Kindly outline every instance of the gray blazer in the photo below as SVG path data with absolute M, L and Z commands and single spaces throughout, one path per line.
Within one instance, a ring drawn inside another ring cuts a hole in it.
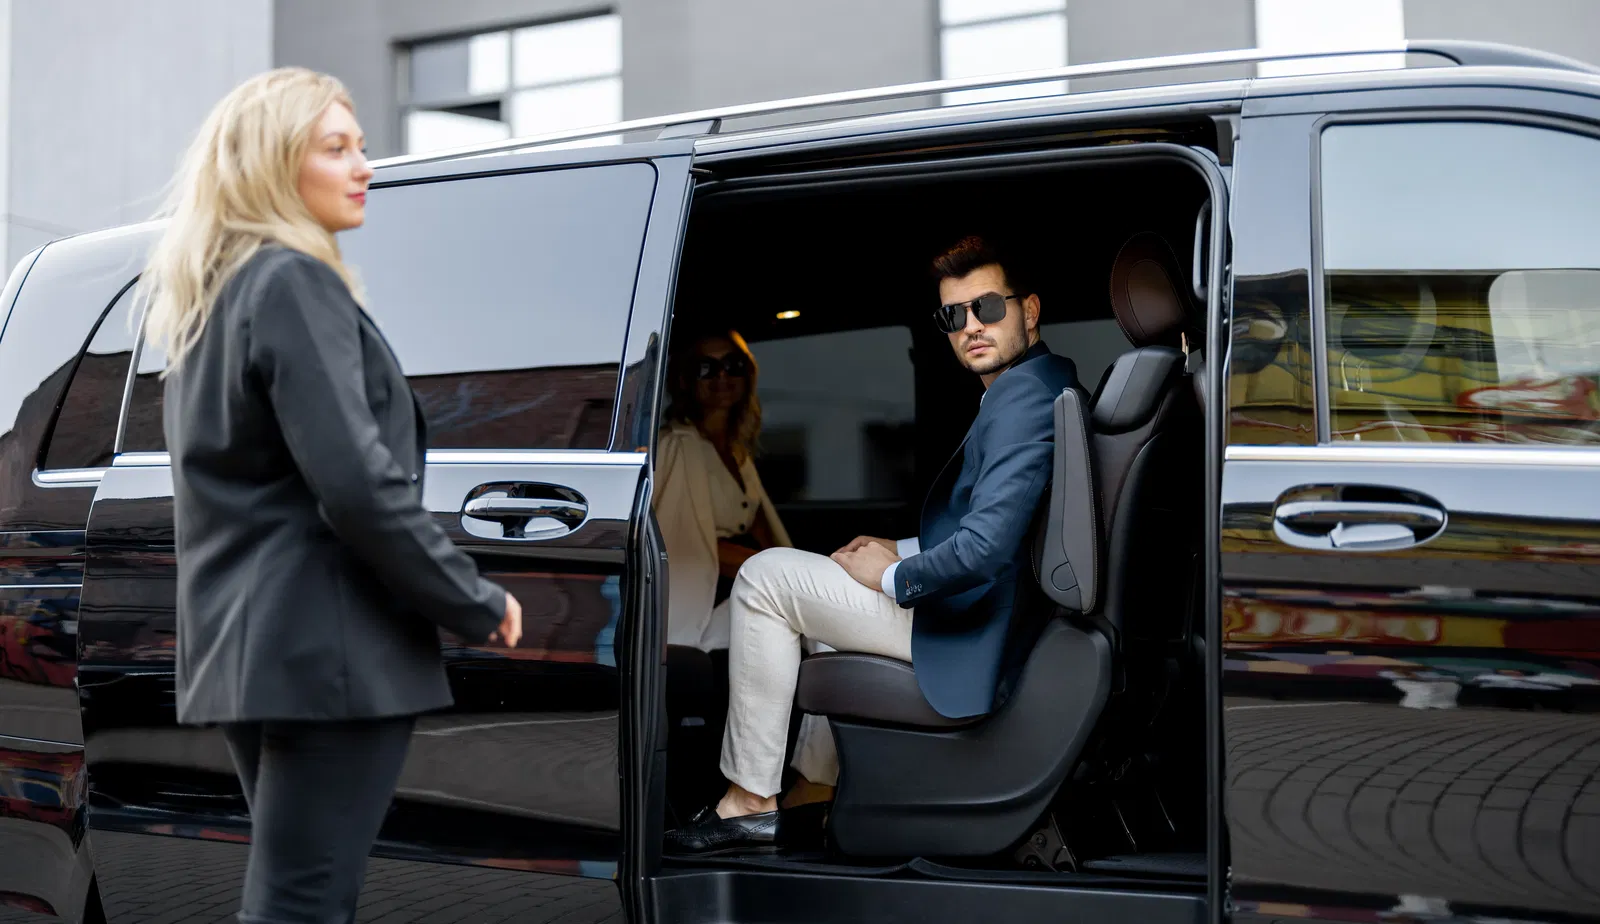
M 280 247 L 266 247 L 225 286 L 193 350 L 165 381 L 164 427 L 172 463 L 177 561 L 177 715 L 190 724 L 275 719 L 342 719 L 413 714 L 451 705 L 436 626 L 477 644 L 487 638 L 504 616 L 504 591 L 483 578 L 421 504 L 426 429 L 411 389 L 387 342 L 330 267 L 315 258 Z

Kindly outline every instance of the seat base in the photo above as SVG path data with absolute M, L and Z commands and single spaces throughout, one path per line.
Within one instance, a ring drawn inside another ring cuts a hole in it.
M 981 720 L 982 716 L 954 719 L 939 714 L 924 698 L 910 663 L 885 657 L 849 652 L 823 652 L 801 662 L 796 701 L 802 711 L 847 720 L 926 728 L 951 728 L 971 725 Z
M 1045 628 L 1010 699 L 993 716 L 961 728 L 908 728 L 871 724 L 836 715 L 830 716 L 841 763 L 840 783 L 829 823 L 834 842 L 843 853 L 854 856 L 979 856 L 1000 853 L 1028 834 L 1079 757 L 1108 698 L 1113 674 L 1111 645 L 1098 631 L 1056 618 Z

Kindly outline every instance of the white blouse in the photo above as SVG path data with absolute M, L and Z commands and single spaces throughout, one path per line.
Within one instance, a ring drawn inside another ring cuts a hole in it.
M 774 544 L 787 547 L 792 544 L 760 481 L 754 465 L 747 459 L 740 466 L 743 488 L 727 468 L 711 442 L 689 423 L 673 423 L 664 428 L 658 440 L 653 508 L 665 542 L 669 565 L 668 644 L 696 647 L 706 650 L 728 647 L 726 605 L 713 610 L 719 570 L 716 540 L 743 534 L 752 528 L 758 513 L 765 516 Z

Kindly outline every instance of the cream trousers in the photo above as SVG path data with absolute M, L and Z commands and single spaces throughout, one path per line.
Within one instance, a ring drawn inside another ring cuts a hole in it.
M 756 554 L 741 567 L 730 595 L 729 710 L 720 765 L 723 774 L 732 782 L 759 796 L 774 796 L 780 789 L 787 735 L 804 643 L 911 661 L 912 609 L 903 609 L 881 591 L 861 585 L 828 556 L 789 548 L 772 548 Z M 795 767 L 811 782 L 832 785 L 837 781 L 838 763 L 830 729 L 822 717 L 806 716 L 796 750 Z

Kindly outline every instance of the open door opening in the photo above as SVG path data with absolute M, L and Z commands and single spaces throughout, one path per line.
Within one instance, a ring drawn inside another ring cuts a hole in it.
M 1077 364 L 1085 413 L 1129 395 L 1125 356 L 1158 356 L 1169 365 L 1146 416 L 1089 420 L 1106 555 L 1100 565 L 1101 603 L 1090 612 L 1067 614 L 1041 598 L 1040 638 L 1008 698 L 978 722 L 954 729 L 918 728 L 861 714 L 829 716 L 844 770 L 824 829 L 768 852 L 663 857 L 665 871 L 748 870 L 766 880 L 785 873 L 1094 889 L 1135 889 L 1202 900 L 1209 875 L 1205 549 L 1206 465 L 1204 361 L 1215 171 L 1190 148 L 1137 144 L 1098 149 L 1002 155 L 868 169 L 706 182 L 692 203 L 668 352 L 681 360 L 702 340 L 737 333 L 754 361 L 763 420 L 753 464 L 792 545 L 826 555 L 858 535 L 917 536 L 923 497 L 974 418 L 983 390 L 931 319 L 939 297 L 929 272 L 930 259 L 965 234 L 982 234 L 1025 268 L 1042 303 L 1040 329 L 1045 343 Z M 727 705 L 726 641 L 709 637 L 667 650 L 663 828 L 683 823 L 727 788 L 717 766 Z M 1167 347 L 1129 330 L 1127 269 L 1142 253 L 1159 263 L 1189 318 Z M 1083 672 L 1049 648 L 1055 630 L 1107 647 L 1104 692 L 1097 698 L 1064 681 Z M 874 790 L 886 773 L 901 773 L 914 797 Z M 1034 794 L 995 796 L 996 779 L 1026 779 Z M 970 822 L 1006 799 L 1014 803 L 1003 821 Z M 789 747 L 795 748 L 807 703 L 792 709 Z

